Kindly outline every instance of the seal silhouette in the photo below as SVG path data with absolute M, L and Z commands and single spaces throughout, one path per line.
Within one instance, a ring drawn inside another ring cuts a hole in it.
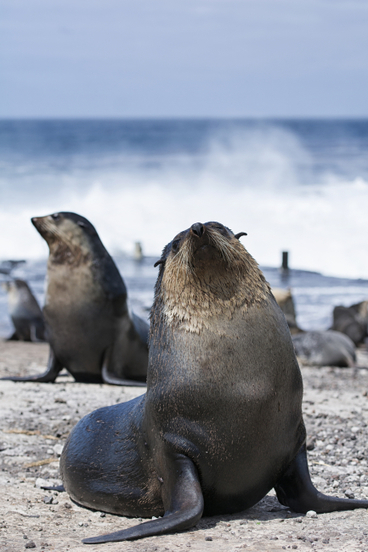
M 8 300 L 8 310 L 14 326 L 15 330 L 8 340 L 32 341 L 35 342 L 46 340 L 45 335 L 45 328 L 41 310 L 38 303 L 26 281 L 19 279 L 15 279 L 1 283 L 3 289 L 7 292 Z
M 85 218 L 77 214 L 68 212 L 60 212 L 48 216 L 32 218 L 32 222 L 49 246 L 50 253 L 48 259 L 45 301 L 43 312 L 50 348 L 50 354 L 47 368 L 44 374 L 32 376 L 1 378 L 16 381 L 53 382 L 63 367 L 67 369 L 77 382 L 102 382 L 120 385 L 145 385 L 148 360 L 148 324 L 135 315 L 129 313 L 127 302 L 127 290 L 118 269 L 102 243 L 93 225 Z
M 128 402 L 97 410 L 83 418 L 72 431 L 63 450 L 60 465 L 64 486 L 74 501 L 89 508 L 129 516 L 164 516 L 124 530 L 83 540 L 88 544 L 127 540 L 184 530 L 193 526 L 203 515 L 228 514 L 243 510 L 255 504 L 274 486 L 281 503 L 298 512 L 321 512 L 368 507 L 368 502 L 324 496 L 313 487 L 308 471 L 305 442 L 306 434 L 301 411 L 302 395 L 302 380 L 286 321 L 256 263 L 233 233 L 227 227 L 215 222 L 195 224 L 175 237 L 163 250 L 151 314 L 149 362 L 146 394 Z

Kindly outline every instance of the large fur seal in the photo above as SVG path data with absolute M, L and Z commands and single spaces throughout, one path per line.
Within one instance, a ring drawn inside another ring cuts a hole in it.
M 179 234 L 164 248 L 151 316 L 149 363 L 146 394 L 128 402 L 97 410 L 81 420 L 72 431 L 63 450 L 60 466 L 64 485 L 73 500 L 86 507 L 127 516 L 164 516 L 121 531 L 83 541 L 90 544 L 126 540 L 183 530 L 193 526 L 204 515 L 233 513 L 253 506 L 274 486 L 281 503 L 298 512 L 323 512 L 368 507 L 368 502 L 324 496 L 313 487 L 308 471 L 305 442 L 306 434 L 301 411 L 302 395 L 302 380 L 286 321 L 256 263 L 230 230 L 214 221 L 203 224 L 197 223 Z
M 128 311 L 126 288 L 115 264 L 103 245 L 95 229 L 88 220 L 77 214 L 66 212 L 60 212 L 48 216 L 32 218 L 33 224 L 48 244 L 50 252 L 48 261 L 46 294 L 43 311 L 50 348 L 50 356 L 46 372 L 40 375 L 2 378 L 17 381 L 53 382 L 64 366 L 78 382 L 102 382 L 123 385 L 145 384 L 148 359 L 148 324 Z
M 6 281 L 1 284 L 3 288 L 7 293 L 8 303 L 8 310 L 15 330 L 8 340 L 32 341 L 35 342 L 41 341 L 45 341 L 45 328 L 41 310 L 38 303 L 26 281 L 19 279 Z

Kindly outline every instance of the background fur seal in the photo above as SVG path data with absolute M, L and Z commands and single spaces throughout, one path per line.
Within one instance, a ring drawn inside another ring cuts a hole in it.
M 36 376 L 2 378 L 17 381 L 34 381 L 53 382 L 64 366 L 77 381 L 86 382 L 102 382 L 123 385 L 134 385 L 145 382 L 148 359 L 147 339 L 148 335 L 148 324 L 135 315 L 130 316 L 127 305 L 127 290 L 115 264 L 103 245 L 95 229 L 88 220 L 77 214 L 66 212 L 60 212 L 48 216 L 32 218 L 33 224 L 48 244 L 50 252 L 48 261 L 46 294 L 43 311 L 50 347 L 50 356 L 46 373 Z
M 296 354 L 300 362 L 311 365 L 324 366 L 329 366 L 346 367 L 355 365 L 356 359 L 355 346 L 353 342 L 348 336 L 336 331 L 329 330 L 327 331 L 315 331 L 303 332 L 292 336 L 292 338 Z
M 319 493 L 312 484 L 307 466 L 304 425 L 301 412 L 302 380 L 286 321 L 256 263 L 231 231 L 217 222 L 198 223 L 178 235 L 163 251 L 151 315 L 150 344 L 147 393 L 129 402 L 98 410 L 83 418 L 72 431 L 62 453 L 60 466 L 64 485 L 73 500 L 86 507 L 129 516 L 165 516 L 122 531 L 83 540 L 87 543 L 120 541 L 183 530 L 196 524 L 203 514 L 229 514 L 253 506 L 274 486 L 281 502 L 297 512 L 312 510 L 321 512 L 368 507 L 368 501 L 333 498 Z
M 364 301 L 357 304 L 351 305 L 350 307 L 340 306 L 336 306 L 333 311 L 333 324 L 331 329 L 344 333 L 357 345 L 364 343 L 368 335 L 368 301 Z
M 8 301 L 8 310 L 15 329 L 14 333 L 10 336 L 9 340 L 34 341 L 45 341 L 45 328 L 41 310 L 37 301 L 29 287 L 26 281 L 19 279 L 9 280 L 0 284 L 7 293 Z

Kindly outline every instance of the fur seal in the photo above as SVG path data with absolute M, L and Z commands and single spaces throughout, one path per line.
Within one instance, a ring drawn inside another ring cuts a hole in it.
M 314 488 L 309 475 L 305 446 L 306 433 L 301 411 L 302 395 L 302 380 L 286 321 L 256 263 L 233 233 L 216 221 L 204 224 L 196 223 L 176 236 L 163 250 L 151 314 L 149 361 L 146 394 L 128 402 L 97 410 L 83 418 L 71 432 L 61 456 L 60 467 L 64 486 L 74 501 L 86 507 L 127 516 L 164 516 L 124 530 L 84 540 L 87 544 L 128 540 L 187 529 L 195 525 L 202 515 L 227 514 L 243 510 L 255 504 L 274 486 L 281 503 L 298 512 L 323 512 L 368 507 L 368 502 L 324 496 Z
M 14 333 L 9 338 L 9 340 L 31 341 L 36 342 L 46 340 L 45 335 L 45 328 L 41 310 L 38 303 L 26 281 L 19 279 L 15 279 L 1 283 L 3 289 L 7 292 L 8 304 L 8 310 L 15 329 Z
M 43 312 L 50 348 L 50 356 L 46 372 L 40 375 L 25 377 L 13 377 L 1 378 L 17 381 L 53 382 L 64 366 L 78 382 L 102 382 L 120 385 L 145 385 L 148 360 L 148 324 L 135 315 L 130 315 L 127 305 L 127 291 L 122 278 L 114 262 L 103 245 L 93 225 L 86 219 L 78 214 L 67 212 L 61 212 L 42 217 L 32 218 L 32 222 L 41 235 L 47 242 L 50 252 L 48 260 L 45 301 Z
M 289 327 L 291 334 L 296 334 L 302 331 L 297 324 L 295 307 L 293 297 L 290 289 L 276 288 L 272 288 L 272 293 L 275 298 L 285 317 Z
M 353 342 L 348 336 L 336 331 L 329 330 L 327 331 L 315 331 L 303 332 L 292 336 L 292 338 L 296 354 L 300 362 L 318 366 L 326 366 L 351 367 L 355 365 L 356 357 L 355 346 Z
M 331 329 L 344 333 L 357 345 L 363 343 L 368 335 L 368 301 L 363 301 L 363 302 L 346 307 L 342 306 L 336 306 L 333 311 L 333 324 Z

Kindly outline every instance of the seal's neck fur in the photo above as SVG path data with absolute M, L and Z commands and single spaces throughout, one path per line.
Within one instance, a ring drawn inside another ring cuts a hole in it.
M 156 287 L 155 300 L 152 311 L 154 313 L 160 312 L 162 322 L 171 328 L 199 334 L 203 329 L 210 329 L 215 318 L 231 320 L 236 311 L 247 311 L 250 306 L 263 302 L 270 292 L 270 288 L 256 262 L 230 231 L 221 231 L 211 223 L 206 223 L 204 235 L 199 238 L 189 230 L 181 241 L 180 248 L 176 253 L 171 250 L 167 257 Z M 152 324 L 156 316 L 152 316 Z

